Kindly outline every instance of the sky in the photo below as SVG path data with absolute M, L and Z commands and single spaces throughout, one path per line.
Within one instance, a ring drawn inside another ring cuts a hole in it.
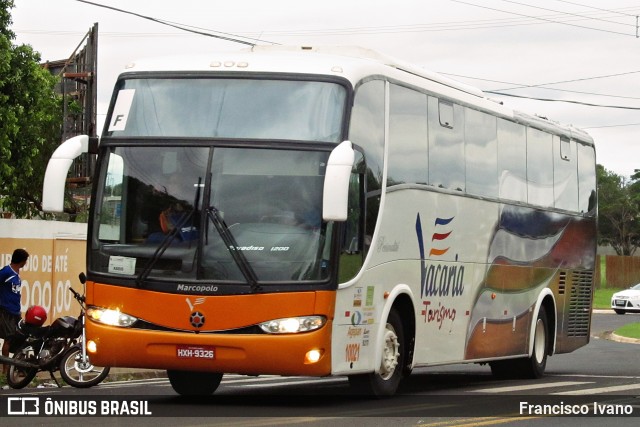
M 297 0 L 180 0 L 92 0 L 98 3 L 206 32 L 260 44 L 321 45 L 346 45 L 366 47 L 477 87 L 511 108 L 582 128 L 595 139 L 598 163 L 613 172 L 627 178 L 640 168 L 640 40 L 637 27 L 640 4 L 637 0 L 538 0 L 534 2 L 502 0 L 325 0 L 315 3 Z M 14 0 L 12 29 L 16 35 L 15 44 L 28 44 L 40 53 L 43 61 L 67 59 L 94 23 L 98 23 L 98 122 L 103 121 L 117 76 L 127 64 L 139 58 L 238 50 L 248 48 L 244 44 L 190 33 L 136 16 L 73 0 Z

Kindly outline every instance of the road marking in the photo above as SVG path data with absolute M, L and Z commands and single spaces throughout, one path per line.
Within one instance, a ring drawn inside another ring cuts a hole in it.
M 222 384 L 227 385 L 232 385 L 236 383 L 256 382 L 260 382 L 271 381 L 284 378 L 282 376 L 270 375 L 263 376 L 257 377 L 249 377 L 240 375 L 236 375 L 230 376 L 225 375 L 222 380 Z
M 239 387 L 269 387 L 284 386 L 289 385 L 294 386 L 304 384 L 334 383 L 341 382 L 347 382 L 343 379 L 339 378 L 320 378 L 316 379 L 308 380 L 303 380 L 291 379 L 287 381 L 277 382 L 262 384 L 247 384 L 239 385 Z M 228 386 L 235 386 L 235 384 L 228 384 Z
M 165 384 L 169 382 L 169 380 L 165 378 L 159 378 L 157 379 L 147 379 L 128 381 L 106 382 L 99 385 L 100 388 L 110 388 L 127 387 L 131 387 L 143 385 L 156 385 Z
M 587 378 L 604 378 L 627 379 L 640 379 L 640 376 L 635 376 L 613 375 L 604 375 L 582 374 L 551 374 L 547 377 L 564 377 Z
M 554 387 L 561 387 L 590 384 L 593 384 L 593 382 L 588 382 L 567 381 L 563 382 L 540 383 L 506 387 L 500 387 L 490 388 L 475 390 L 470 390 L 471 392 L 486 393 L 506 393 L 518 391 L 525 391 L 533 389 L 538 389 Z
M 224 375 L 224 376 L 221 384 L 229 387 L 240 386 L 256 387 L 287 384 L 314 383 L 321 381 L 339 381 L 344 379 L 336 377 L 331 378 L 297 377 L 286 377 L 275 375 L 266 375 L 258 377 L 240 375 L 236 374 Z M 168 378 L 154 378 L 152 379 L 145 379 L 122 381 L 106 382 L 101 384 L 101 387 L 107 387 L 111 388 L 120 387 L 130 387 L 143 384 L 148 385 L 165 385 L 169 383 Z M 245 383 L 266 383 L 268 384 L 255 384 L 241 385 Z M 271 381 L 279 381 L 272 383 L 267 383 Z M 282 381 L 285 377 L 287 381 Z
M 266 375 L 258 377 L 248 377 L 243 375 L 233 374 L 231 375 L 226 375 L 223 377 L 222 384 L 229 386 L 234 386 L 241 383 L 259 383 L 270 382 L 267 384 L 249 384 L 245 386 L 261 387 L 264 386 L 278 385 L 305 384 L 309 383 L 347 381 L 345 377 L 310 377 L 306 376 L 300 377 L 292 377 L 273 375 Z
M 442 426 L 463 427 L 473 427 L 491 425 L 495 425 L 539 418 L 542 417 L 512 417 L 498 418 L 476 417 L 478 418 L 458 419 L 444 421 L 440 421 L 433 423 L 424 423 L 420 422 L 415 426 L 420 427 L 438 427 Z
M 569 392 L 564 392 L 550 393 L 553 395 L 582 395 L 599 394 L 608 393 L 638 389 L 640 389 L 640 384 L 627 384 L 629 385 L 612 386 L 587 389 L 583 389 Z

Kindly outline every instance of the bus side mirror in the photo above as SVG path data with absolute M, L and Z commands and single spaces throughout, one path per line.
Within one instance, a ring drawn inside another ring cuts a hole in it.
M 348 202 L 350 177 L 354 162 L 355 154 L 352 145 L 350 141 L 344 141 L 335 148 L 331 153 L 328 159 L 324 181 L 323 196 L 323 221 L 346 221 L 348 213 Z
M 42 207 L 43 211 L 48 212 L 63 212 L 64 204 L 64 192 L 67 175 L 73 160 L 82 154 L 89 152 L 90 144 L 90 138 L 93 151 L 95 148 L 95 141 L 97 140 L 86 135 L 80 135 L 69 139 L 64 142 L 55 150 L 50 159 L 46 168 L 43 186 Z

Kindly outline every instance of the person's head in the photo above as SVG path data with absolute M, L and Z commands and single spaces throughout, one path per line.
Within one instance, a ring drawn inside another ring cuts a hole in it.
M 25 265 L 27 260 L 29 256 L 29 254 L 26 250 L 22 249 L 15 249 L 12 255 L 11 264 L 18 265 L 21 267 Z

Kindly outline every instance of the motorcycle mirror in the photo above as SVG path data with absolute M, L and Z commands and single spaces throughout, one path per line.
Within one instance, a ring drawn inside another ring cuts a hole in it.
M 79 275 L 79 280 L 83 285 L 85 284 L 87 279 L 85 273 L 83 272 L 82 271 Z

